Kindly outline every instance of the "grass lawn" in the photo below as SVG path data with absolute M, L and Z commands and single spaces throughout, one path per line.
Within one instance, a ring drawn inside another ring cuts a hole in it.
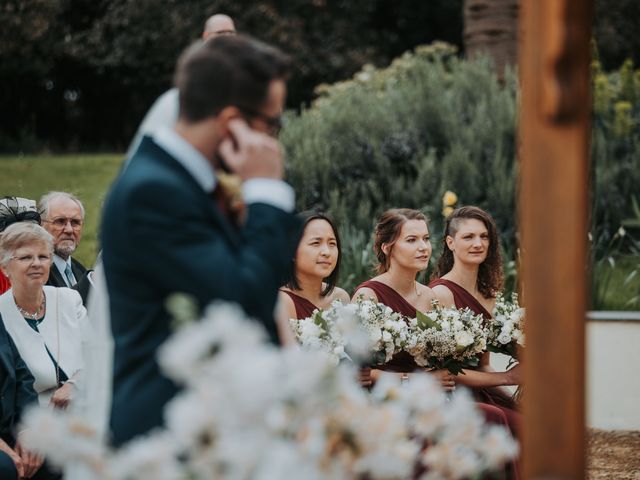
M 87 212 L 82 241 L 75 256 L 86 266 L 93 265 L 98 250 L 97 231 L 100 220 L 101 207 L 109 187 L 119 170 L 124 158 L 124 154 L 85 154 L 76 155 L 4 156 L 0 156 L 0 196 L 10 195 L 21 196 L 37 200 L 43 194 L 51 190 L 69 191 L 77 195 L 83 202 Z M 599 280 L 607 286 L 599 309 L 607 310 L 628 310 L 640 308 L 640 303 L 629 305 L 627 301 L 640 293 L 640 270 L 633 280 L 624 285 L 625 278 L 636 268 L 640 269 L 640 258 L 628 256 L 617 258 L 614 268 L 607 264 L 599 266 L 596 270 Z M 353 262 L 345 257 L 343 267 Z
M 94 264 L 97 253 L 97 232 L 100 219 L 101 207 L 109 187 L 119 170 L 124 158 L 124 154 L 80 154 L 74 155 L 0 156 L 0 196 L 19 196 L 37 200 L 45 193 L 52 190 L 59 190 L 72 192 L 80 198 L 86 208 L 86 223 L 80 245 L 74 256 L 88 267 Z

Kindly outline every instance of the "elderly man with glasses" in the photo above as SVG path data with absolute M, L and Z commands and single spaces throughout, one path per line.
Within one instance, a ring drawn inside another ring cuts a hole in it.
M 87 275 L 88 271 L 79 261 L 72 257 L 72 253 L 76 250 L 81 240 L 84 223 L 85 211 L 83 205 L 77 197 L 70 193 L 53 191 L 46 194 L 40 199 L 39 207 L 42 217 L 42 225 L 54 238 L 54 251 L 53 264 L 46 284 L 51 286 L 76 288 L 85 302 L 89 284 Z

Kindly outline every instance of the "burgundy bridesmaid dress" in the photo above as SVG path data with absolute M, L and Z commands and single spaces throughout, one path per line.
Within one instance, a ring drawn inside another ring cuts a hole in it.
M 374 280 L 369 280 L 356 287 L 356 291 L 361 288 L 369 288 L 375 293 L 379 303 L 381 303 L 389 307 L 394 311 L 408 318 L 415 318 L 417 313 L 416 308 L 410 304 L 398 293 L 393 289 L 385 284 Z M 376 366 L 374 368 L 385 371 L 404 373 L 408 373 L 417 370 L 424 371 L 424 368 L 416 364 L 412 356 L 406 352 L 400 352 L 392 357 L 392 359 L 384 365 Z
M 306 299 L 290 291 L 286 290 L 280 290 L 291 298 L 294 304 L 296 313 L 296 318 L 299 320 L 307 318 L 311 316 L 315 310 L 319 309 L 313 303 Z
M 415 318 L 417 313 L 416 308 L 406 301 L 400 294 L 390 287 L 380 282 L 373 280 L 369 280 L 358 286 L 356 290 L 366 287 L 372 290 L 376 295 L 379 302 L 386 305 L 396 312 L 408 318 Z M 482 399 L 478 399 L 477 406 L 488 423 L 497 424 L 501 425 L 510 430 L 515 437 L 517 430 L 515 428 L 517 412 L 495 405 L 493 401 L 486 402 Z M 390 362 L 380 367 L 374 367 L 382 370 L 400 372 L 410 372 L 418 369 L 424 371 L 424 367 L 418 366 L 411 355 L 406 352 L 401 352 L 393 357 Z M 512 464 L 508 468 L 503 477 L 517 479 L 517 465 Z M 511 419 L 509 415 L 514 415 Z M 510 410 L 508 414 L 506 410 Z
M 477 401 L 482 405 L 486 405 L 494 410 L 499 410 L 506 420 L 508 427 L 515 439 L 519 438 L 519 427 L 521 422 L 520 413 L 515 410 L 515 404 L 511 398 L 495 389 L 483 388 L 473 388 L 472 391 Z M 455 306 L 460 309 L 467 307 L 477 314 L 481 314 L 485 320 L 490 319 L 492 315 L 467 290 L 454 282 L 442 278 L 431 281 L 429 285 L 430 288 L 440 285 L 447 287 L 453 294 Z M 512 470 L 512 478 L 518 478 L 518 469 L 516 465 Z

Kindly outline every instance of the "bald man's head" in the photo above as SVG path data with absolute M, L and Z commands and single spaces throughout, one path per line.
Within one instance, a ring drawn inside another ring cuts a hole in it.
M 237 34 L 233 20 L 229 16 L 222 14 L 217 14 L 212 16 L 206 21 L 204 31 L 202 36 L 204 40 L 210 37 L 222 35 L 232 35 Z

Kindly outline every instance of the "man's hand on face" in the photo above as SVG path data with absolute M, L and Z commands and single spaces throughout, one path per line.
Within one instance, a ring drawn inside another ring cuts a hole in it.
M 244 120 L 235 118 L 229 121 L 228 126 L 231 136 L 223 139 L 219 147 L 219 152 L 228 168 L 234 173 L 238 175 L 245 181 L 254 178 L 282 179 L 284 171 L 282 150 L 278 141 L 264 133 L 251 129 Z

